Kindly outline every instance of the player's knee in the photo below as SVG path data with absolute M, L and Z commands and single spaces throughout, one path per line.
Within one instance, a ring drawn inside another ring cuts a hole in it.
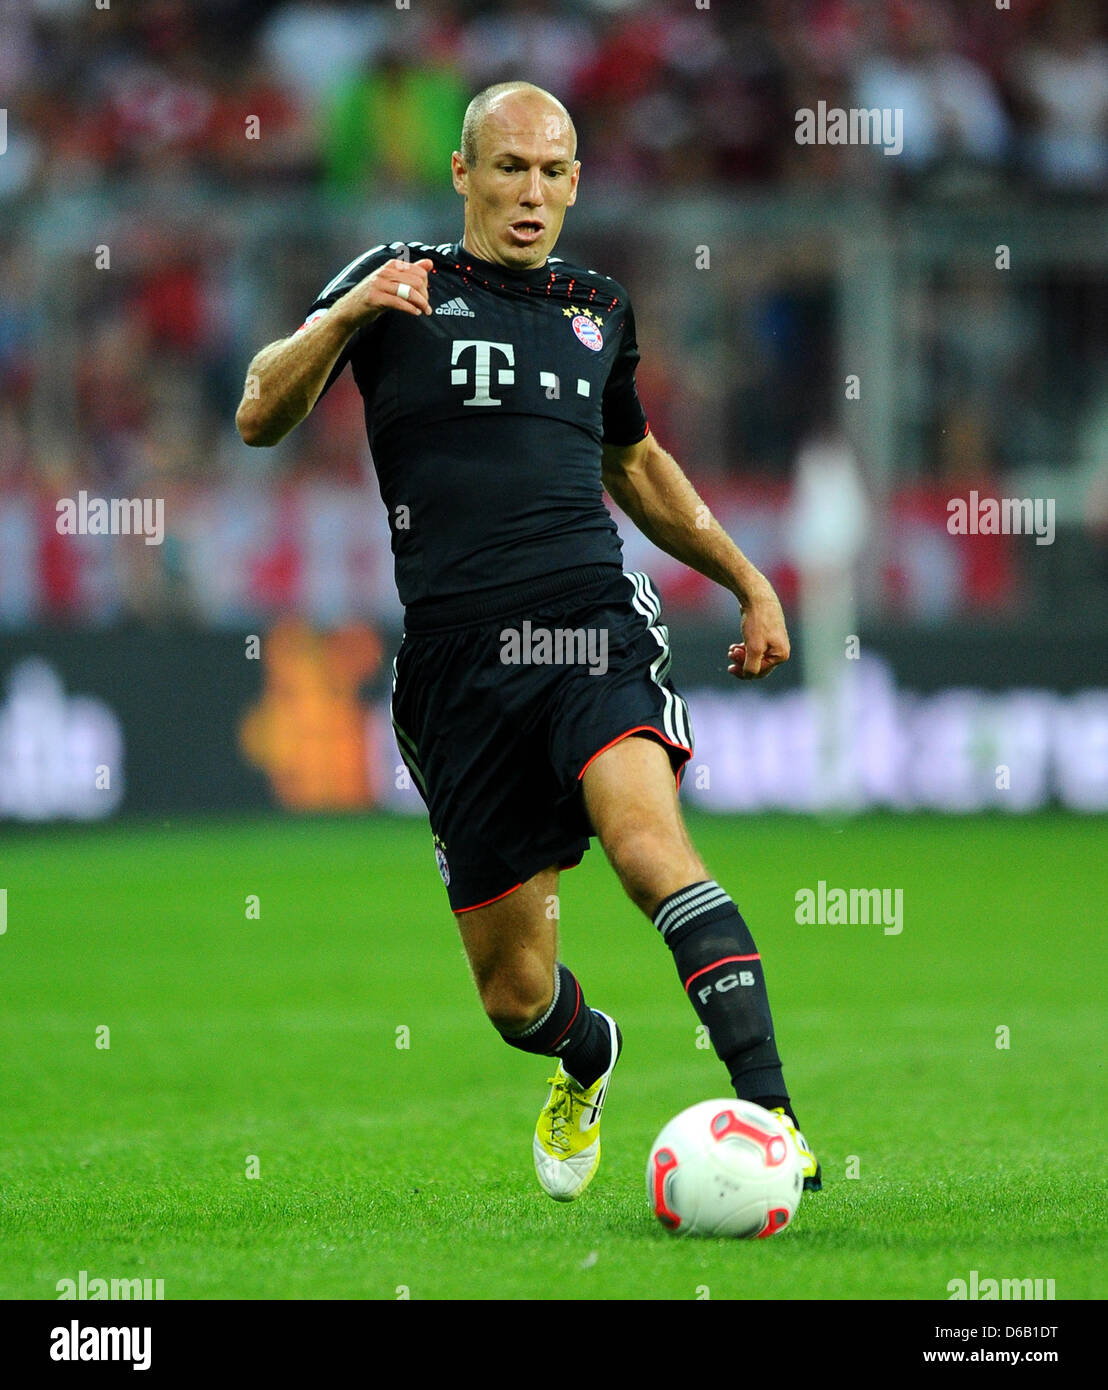
M 524 1032 L 540 1019 L 551 1003 L 552 985 L 548 979 L 543 985 L 536 981 L 512 976 L 495 976 L 483 982 L 478 982 L 479 993 L 487 1016 L 498 1032 L 516 1036 Z
M 494 1028 L 503 1035 L 515 1037 L 524 1033 L 540 1020 L 544 1012 L 544 1006 L 525 1006 L 523 1001 L 498 1001 L 492 1006 L 486 1005 L 486 1013 Z
M 605 842 L 605 850 L 626 892 L 639 907 L 649 913 L 668 894 L 707 875 L 697 855 L 667 831 L 649 825 L 631 824 L 611 833 Z

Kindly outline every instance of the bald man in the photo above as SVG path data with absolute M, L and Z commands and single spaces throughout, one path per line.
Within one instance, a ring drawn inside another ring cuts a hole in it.
M 557 1201 L 583 1193 L 600 1163 L 600 1117 L 623 1040 L 613 1018 L 587 1005 L 581 984 L 557 955 L 558 873 L 578 863 L 596 835 L 628 896 L 657 927 L 738 1096 L 779 1114 L 801 1152 L 807 1189 L 819 1189 L 820 1169 L 798 1127 L 782 1074 L 760 957 L 736 905 L 709 873 L 684 828 L 676 790 L 693 745 L 688 709 L 668 678 L 670 652 L 659 600 L 646 574 L 624 574 L 619 536 L 601 497 L 605 488 L 649 540 L 731 591 L 741 608 L 741 640 L 729 646 L 729 672 L 739 679 L 763 678 L 790 655 L 784 618 L 773 588 L 714 521 L 673 458 L 654 439 L 636 392 L 636 327 L 627 291 L 615 279 L 552 256 L 580 176 L 573 122 L 561 101 L 529 83 L 512 81 L 479 92 L 467 110 L 451 178 L 464 203 L 464 236 L 454 244 L 393 243 L 366 251 L 329 281 L 295 334 L 263 349 L 251 364 L 236 423 L 247 445 L 274 445 L 303 419 L 349 363 L 364 400 L 368 436 L 389 521 L 406 629 L 394 667 L 393 719 L 398 748 L 428 808 L 436 859 L 486 1013 L 508 1046 L 559 1060 L 531 1145 L 540 1185 Z

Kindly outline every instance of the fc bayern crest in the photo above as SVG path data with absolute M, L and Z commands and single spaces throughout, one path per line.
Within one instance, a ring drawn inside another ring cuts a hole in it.
M 595 352 L 600 351 L 603 346 L 603 339 L 601 331 L 592 320 L 584 315 L 577 315 L 572 320 L 571 326 L 579 341 L 587 348 Z
M 436 863 L 441 877 L 446 887 L 450 886 L 450 872 L 444 845 L 441 839 L 436 834 L 433 838 Z

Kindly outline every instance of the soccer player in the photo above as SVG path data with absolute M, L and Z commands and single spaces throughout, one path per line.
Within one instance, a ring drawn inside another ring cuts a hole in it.
M 484 89 L 469 105 L 452 167 L 453 186 L 464 199 L 464 235 L 456 244 L 391 243 L 359 255 L 322 290 L 298 332 L 263 349 L 252 361 L 236 424 L 247 445 L 274 445 L 300 422 L 349 363 L 364 401 L 368 436 L 389 521 L 406 629 L 394 667 L 393 722 L 399 749 L 428 808 L 436 858 L 485 1012 L 508 1046 L 558 1059 L 532 1143 L 539 1184 L 556 1200 L 572 1200 L 585 1189 L 600 1162 L 600 1115 L 623 1040 L 614 1019 L 586 1004 L 582 985 L 557 955 L 556 897 L 560 870 L 576 865 L 596 835 L 630 899 L 653 921 L 739 1097 L 781 1113 L 803 1156 L 806 1188 L 819 1188 L 820 1169 L 799 1129 L 782 1074 L 760 956 L 737 906 L 704 866 L 683 825 L 676 789 L 693 744 L 688 710 L 668 679 L 670 652 L 658 598 L 646 575 L 623 573 L 619 535 L 601 497 L 604 488 L 652 542 L 733 592 L 741 611 L 741 641 L 729 646 L 729 673 L 741 679 L 763 678 L 790 655 L 785 622 L 774 589 L 710 516 L 676 462 L 654 439 L 636 392 L 637 342 L 629 295 L 617 280 L 552 256 L 567 210 L 576 200 L 580 168 L 572 119 L 556 97 L 524 81 Z

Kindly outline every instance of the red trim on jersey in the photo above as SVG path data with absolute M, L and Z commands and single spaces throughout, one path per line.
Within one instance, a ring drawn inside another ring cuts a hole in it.
M 470 912 L 489 905 L 503 898 L 516 891 L 523 886 L 521 881 L 511 888 L 487 900 L 469 907 L 458 909 L 452 909 L 456 914 Z
M 648 732 L 668 745 L 686 752 L 691 757 L 692 749 L 687 746 L 672 741 L 659 732 L 654 726 L 644 725 L 634 727 L 621 734 L 600 749 L 590 757 L 577 776 L 578 782 L 582 779 L 589 766 L 602 754 L 612 747 L 629 737 L 641 732 Z M 679 787 L 680 783 L 680 776 L 684 763 L 681 768 L 676 770 L 675 775 Z
M 647 418 L 645 425 L 644 431 L 640 438 L 626 443 L 620 443 L 607 439 L 602 439 L 602 443 L 618 449 L 629 449 L 644 441 L 651 432 L 649 420 Z
M 684 983 L 684 987 L 687 993 L 689 987 L 694 980 L 705 973 L 727 963 L 738 961 L 760 960 L 760 953 L 754 953 L 746 955 L 734 955 L 722 958 L 709 965 L 695 972 Z
M 329 312 L 330 305 L 329 306 L 316 310 L 309 314 L 305 320 L 295 332 L 293 336 L 301 332 Z

